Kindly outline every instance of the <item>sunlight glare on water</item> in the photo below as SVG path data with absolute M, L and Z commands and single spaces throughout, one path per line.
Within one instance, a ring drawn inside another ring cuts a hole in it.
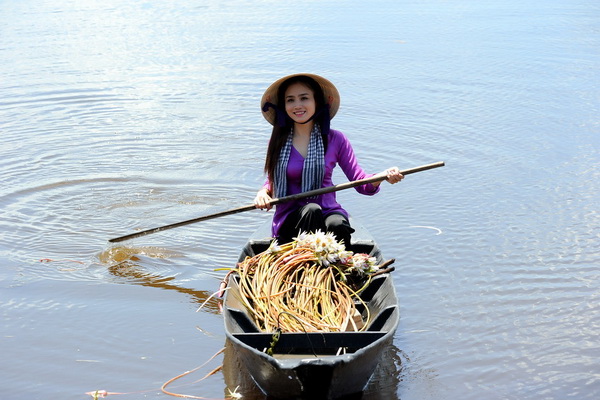
M 112 244 L 108 239 L 250 204 L 263 181 L 264 154 L 271 129 L 258 110 L 262 93 L 271 82 L 289 73 L 310 72 L 328 77 L 341 92 L 341 108 L 331 125 L 349 136 L 361 165 L 372 174 L 397 164 L 402 169 L 444 160 L 446 167 L 407 176 L 403 182 L 368 198 L 351 191 L 338 192 L 338 200 L 374 235 L 386 258 L 396 258 L 395 284 L 401 307 L 401 326 L 362 399 L 490 399 L 597 399 L 600 394 L 598 369 L 600 318 L 600 222 L 597 197 L 600 191 L 599 50 L 598 24 L 600 8 L 594 0 L 477 1 L 324 1 L 299 4 L 230 2 L 66 1 L 7 1 L 0 17 L 0 133 L 0 306 L 1 398 L 13 400 L 36 398 L 84 399 L 100 389 L 128 398 L 171 398 L 159 389 L 167 380 L 204 363 L 226 345 L 219 301 L 213 297 L 227 268 L 233 267 L 248 237 L 273 215 L 254 210 Z M 244 399 L 265 400 L 226 346 L 226 351 L 180 383 L 179 393 L 223 399 L 237 386 Z M 196 382 L 222 363 L 223 371 Z M 334 183 L 347 181 L 337 170 Z

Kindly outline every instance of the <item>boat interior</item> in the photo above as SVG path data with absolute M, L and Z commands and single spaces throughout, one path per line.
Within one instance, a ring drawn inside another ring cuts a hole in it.
M 360 294 L 361 300 L 356 300 L 356 306 L 364 320 L 370 315 L 366 328 L 358 332 L 349 332 L 285 333 L 281 334 L 273 350 L 276 355 L 305 355 L 318 357 L 352 353 L 373 343 L 384 336 L 396 326 L 399 316 L 397 301 L 394 288 L 388 273 L 372 278 L 371 283 Z M 232 336 L 247 345 L 261 352 L 269 348 L 273 337 L 273 333 L 261 332 L 252 319 L 244 304 L 239 300 L 238 281 L 239 276 L 233 275 L 230 280 L 229 289 L 226 295 L 224 307 L 227 327 Z M 365 253 L 377 258 L 378 262 L 383 262 L 379 249 L 372 240 L 353 241 L 350 249 L 356 253 Z M 270 239 L 249 241 L 240 257 L 240 261 L 246 257 L 255 255 L 267 249 L 271 243 Z

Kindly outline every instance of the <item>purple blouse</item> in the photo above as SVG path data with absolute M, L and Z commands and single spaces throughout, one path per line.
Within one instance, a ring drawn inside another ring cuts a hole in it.
M 338 163 L 349 181 L 359 180 L 373 176 L 375 174 L 366 174 L 358 163 L 351 145 L 348 139 L 342 132 L 331 129 L 328 136 L 328 143 L 325 155 L 325 172 L 322 187 L 333 187 L 332 174 L 335 167 Z M 305 198 L 276 205 L 272 226 L 273 237 L 278 236 L 279 229 L 289 214 L 307 204 L 312 202 L 320 205 L 325 216 L 335 213 L 340 213 L 348 217 L 348 214 L 336 200 L 336 192 L 324 194 L 312 199 Z M 290 157 L 287 169 L 287 180 L 288 186 L 286 195 L 301 193 L 301 183 L 304 158 L 292 145 Z M 354 187 L 358 192 L 365 195 L 373 195 L 381 189 L 370 184 Z M 271 189 L 268 178 L 263 187 Z

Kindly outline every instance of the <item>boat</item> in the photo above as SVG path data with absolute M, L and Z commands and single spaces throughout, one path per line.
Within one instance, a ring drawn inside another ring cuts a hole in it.
M 399 322 L 399 308 L 391 273 L 383 272 L 371 278 L 371 283 L 359 294 L 364 303 L 357 301 L 357 306 L 364 316 L 369 310 L 371 317 L 363 331 L 351 332 L 281 333 L 273 348 L 274 333 L 260 331 L 246 308 L 239 299 L 238 275 L 232 274 L 228 280 L 223 302 L 223 313 L 226 336 L 236 355 L 258 388 L 270 399 L 336 399 L 360 396 L 373 374 L 384 352 L 392 345 L 393 337 Z M 366 230 L 352 222 L 356 230 L 349 249 L 355 253 L 365 253 L 377 259 L 379 265 L 385 262 L 378 246 Z M 247 243 L 240 255 L 239 261 L 265 251 L 273 240 L 269 237 L 255 234 Z

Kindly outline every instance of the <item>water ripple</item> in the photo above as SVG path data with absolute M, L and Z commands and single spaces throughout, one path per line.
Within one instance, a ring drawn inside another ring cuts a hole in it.
M 396 258 L 395 282 L 402 309 L 401 326 L 394 341 L 398 351 L 382 371 L 392 382 L 377 378 L 365 398 L 432 399 L 436 398 L 595 399 L 600 387 L 596 371 L 599 352 L 597 333 L 600 328 L 598 225 L 599 161 L 597 3 L 592 1 L 500 2 L 384 1 L 376 7 L 356 0 L 344 8 L 334 1 L 315 2 L 303 12 L 284 2 L 269 4 L 269 11 L 243 2 L 71 2 L 14 2 L 1 13 L 2 46 L 0 115 L 2 138 L 0 149 L 0 306 L 5 317 L 2 329 L 6 396 L 74 398 L 98 386 L 98 377 L 119 382 L 125 390 L 161 381 L 173 371 L 187 370 L 223 346 L 222 325 L 216 300 L 199 313 L 194 310 L 215 291 L 224 268 L 233 266 L 246 239 L 273 214 L 252 211 L 161 232 L 113 246 L 107 239 L 249 204 L 262 183 L 262 165 L 270 128 L 257 110 L 265 85 L 284 74 L 307 70 L 329 77 L 341 92 L 342 104 L 332 126 L 348 134 L 363 168 L 373 173 L 394 165 L 404 168 L 444 160 L 446 167 L 409 176 L 400 185 L 383 185 L 380 194 L 369 198 L 346 190 L 337 196 L 356 221 L 368 227 L 387 258 Z M 203 382 L 199 395 L 223 396 L 223 377 L 217 374 Z M 48 359 L 59 368 L 49 373 Z M 197 325 L 214 335 L 199 334 Z M 340 172 L 335 183 L 347 180 Z

